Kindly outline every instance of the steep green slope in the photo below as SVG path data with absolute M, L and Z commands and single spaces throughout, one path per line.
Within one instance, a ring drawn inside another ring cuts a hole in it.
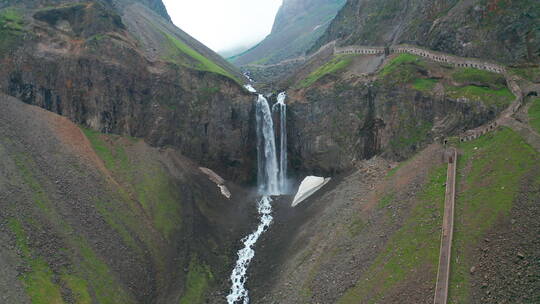
M 138 139 L 102 134 L 85 128 L 81 129 L 64 118 L 0 94 L 0 102 L 3 110 L 0 114 L 0 207 L 3 211 L 0 215 L 0 237 L 7 246 L 0 251 L 0 264 L 4 278 L 0 280 L 0 290 L 6 303 L 48 303 L 203 303 L 228 275 L 234 261 L 233 245 L 249 228 L 247 194 L 230 183 L 235 195 L 231 201 L 222 196 L 215 184 L 200 172 L 196 164 L 173 149 L 154 149 Z M 230 221 L 231 216 L 239 221 Z
M 474 141 L 459 145 L 464 154 L 459 158 L 458 185 L 451 279 L 450 284 L 450 303 L 481 302 L 489 302 L 504 299 L 510 302 L 534 303 L 538 299 L 538 295 L 531 294 L 523 284 L 520 271 L 529 278 L 526 286 L 538 286 L 539 281 L 529 274 L 538 271 L 539 265 L 532 264 L 523 266 L 527 261 L 532 262 L 538 255 L 533 249 L 538 243 L 523 244 L 521 240 L 530 238 L 538 228 L 537 223 L 527 227 L 538 216 L 539 186 L 538 166 L 540 154 L 530 146 L 516 133 L 509 129 L 504 128 Z M 497 243 L 494 252 L 488 252 L 491 239 L 510 233 L 512 236 L 512 231 L 523 231 L 521 236 L 509 238 L 505 241 L 494 239 Z M 493 274 L 493 270 L 483 260 L 495 259 L 501 268 Z M 522 261 L 517 255 L 526 251 L 527 255 Z M 510 223 L 520 218 L 519 223 Z
M 282 6 L 276 16 L 272 31 L 264 40 L 254 47 L 236 56 L 229 58 L 233 63 L 239 66 L 250 64 L 259 64 L 263 65 L 276 63 L 288 59 L 302 56 L 323 33 L 340 8 L 344 5 L 345 0 L 285 0 Z

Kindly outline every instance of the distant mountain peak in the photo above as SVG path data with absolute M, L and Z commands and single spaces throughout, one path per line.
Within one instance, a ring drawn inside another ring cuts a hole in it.
M 231 60 L 238 65 L 244 65 L 252 63 L 259 64 L 271 64 L 295 57 L 302 56 L 325 31 L 330 22 L 344 5 L 347 0 L 284 0 L 276 16 L 271 33 L 258 45 L 235 57 Z

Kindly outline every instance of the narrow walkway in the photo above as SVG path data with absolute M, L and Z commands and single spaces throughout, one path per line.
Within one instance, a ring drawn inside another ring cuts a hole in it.
M 455 195 L 455 185 L 457 158 L 457 152 L 455 148 L 450 148 L 449 152 L 447 177 L 445 199 L 444 216 L 443 220 L 441 242 L 439 264 L 436 286 L 434 301 L 434 304 L 447 304 L 450 267 L 451 248 L 452 242 L 454 217 Z

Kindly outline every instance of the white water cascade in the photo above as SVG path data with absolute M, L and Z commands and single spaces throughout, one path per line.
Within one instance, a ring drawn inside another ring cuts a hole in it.
M 261 94 L 259 94 L 256 104 L 257 143 L 258 161 L 258 185 L 259 193 L 263 195 L 279 195 L 280 193 L 278 178 L 279 168 L 278 169 L 275 136 L 272 115 L 267 99 Z
M 286 118 L 287 107 L 285 103 L 286 97 L 286 93 L 284 92 L 279 93 L 277 98 L 277 102 L 272 108 L 273 112 L 279 111 L 280 115 L 280 150 L 279 173 L 278 180 L 281 193 L 285 193 L 288 189 L 287 185 L 287 139 Z
M 280 166 L 278 166 L 275 139 L 275 135 L 271 111 L 267 100 L 263 95 L 259 94 L 256 104 L 257 142 L 258 160 L 258 190 L 262 197 L 258 202 L 257 207 L 260 218 L 260 222 L 256 230 L 242 240 L 244 247 L 238 251 L 238 259 L 230 277 L 232 284 L 231 291 L 227 297 L 228 304 L 249 303 L 249 293 L 245 286 L 247 270 L 249 265 L 255 254 L 255 252 L 253 248 L 260 236 L 266 231 L 273 221 L 271 204 L 272 200 L 270 196 L 284 194 L 286 182 L 286 150 L 286 126 L 284 121 L 286 108 L 284 103 L 285 99 L 285 94 L 283 93 L 278 96 L 278 104 L 280 104 L 281 113 L 280 117 L 281 121 L 280 160 Z

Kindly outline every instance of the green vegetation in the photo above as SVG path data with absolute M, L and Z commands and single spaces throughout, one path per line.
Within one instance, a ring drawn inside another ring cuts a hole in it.
M 381 209 L 388 207 L 395 199 L 395 193 L 393 192 L 391 192 L 382 197 L 379 201 L 377 207 Z
M 435 279 L 439 252 L 440 238 L 440 226 L 442 222 L 445 189 L 444 185 L 446 178 L 446 164 L 433 169 L 419 196 L 417 205 L 413 207 L 410 216 L 399 230 L 391 237 L 383 251 L 377 257 L 364 276 L 357 281 L 357 285 L 347 291 L 338 303 L 379 303 L 386 292 L 403 281 L 415 276 L 415 270 L 428 266 Z
M 187 276 L 187 282 L 185 286 L 184 294 L 180 300 L 180 304 L 198 304 L 203 303 L 206 290 L 207 290 L 209 285 L 213 280 L 213 276 L 210 270 L 209 266 L 203 263 L 201 264 L 196 257 L 193 257 L 190 262 L 189 269 Z
M 532 82 L 536 82 L 536 83 L 540 82 L 540 66 L 532 66 L 530 67 L 510 68 L 510 72 Z
M 452 74 L 452 78 L 457 82 L 462 83 L 472 83 L 485 85 L 497 90 L 504 89 L 506 86 L 506 81 L 503 75 L 487 71 L 474 68 L 460 68 Z
M 156 227 L 164 236 L 168 238 L 174 230 L 178 229 L 181 225 L 181 198 L 176 186 L 167 176 L 162 168 L 155 168 L 142 166 L 140 171 L 146 172 L 135 180 L 134 188 L 138 199 L 142 206 L 151 216 Z M 139 171 L 134 171 L 134 173 Z
M 434 79 L 429 79 L 419 78 L 414 81 L 412 86 L 413 86 L 414 89 L 424 92 L 430 92 L 435 87 L 438 82 L 438 80 Z
M 420 57 L 406 53 L 404 53 L 397 56 L 388 62 L 380 71 L 380 76 L 383 77 L 395 71 L 401 66 L 408 64 L 414 63 L 418 63 L 421 60 Z
M 296 86 L 300 88 L 305 88 L 310 86 L 317 81 L 323 77 L 330 74 L 334 74 L 339 72 L 348 67 L 352 62 L 354 56 L 348 55 L 340 55 L 333 58 L 333 59 L 326 63 L 310 74 L 304 79 L 298 82 Z
M 94 252 L 88 245 L 86 241 L 80 240 L 77 245 L 80 251 L 79 253 L 81 257 L 80 267 L 83 273 L 88 279 L 89 284 L 92 288 L 96 296 L 97 302 L 104 304 L 127 303 L 132 303 L 134 302 L 126 293 L 116 281 L 116 279 L 108 267 Z M 80 282 L 75 281 L 78 285 L 75 291 L 81 291 L 83 284 Z
M 25 232 L 23 225 L 19 220 L 13 218 L 9 222 L 9 228 L 15 236 L 16 243 L 22 254 L 22 257 L 28 266 L 28 271 L 21 275 L 21 279 L 31 300 L 32 304 L 37 304 L 64 303 L 61 293 L 61 285 L 63 285 L 71 290 L 72 295 L 78 304 L 89 304 L 93 302 L 89 292 L 90 285 L 99 303 L 111 304 L 118 303 L 134 303 L 117 282 L 106 264 L 97 257 L 93 251 L 83 239 L 69 240 L 80 255 L 80 264 L 76 263 L 76 273 L 68 273 L 67 269 L 60 269 L 64 274 L 60 275 L 53 272 L 46 261 L 30 249 L 29 239 Z M 81 275 L 89 279 L 89 281 L 82 278 Z
M 0 10 L 0 53 L 12 48 L 16 44 L 20 41 L 20 37 L 24 30 L 24 23 L 22 15 L 16 10 L 11 8 L 6 8 L 8 9 Z
M 509 89 L 505 88 L 497 90 L 492 89 L 487 87 L 483 87 L 472 85 L 461 87 L 447 86 L 446 89 L 448 95 L 452 98 L 466 98 L 473 101 L 478 101 L 483 103 L 487 106 L 495 106 L 499 108 L 504 108 L 510 104 L 516 98 Z
M 0 27 L 9 29 L 14 30 L 22 31 L 23 29 L 23 19 L 21 14 L 14 9 L 12 8 L 8 8 L 1 11 L 0 12 Z
M 365 224 L 363 220 L 361 218 L 357 217 L 355 217 L 348 226 L 347 228 L 349 233 L 352 237 L 354 237 L 360 234 L 361 231 L 365 228 Z
M 15 164 L 19 170 L 20 174 L 25 185 L 26 185 L 31 189 L 32 193 L 32 198 L 35 204 L 43 211 L 50 211 L 49 208 L 50 203 L 45 191 L 42 186 L 32 173 L 32 168 L 34 167 L 34 163 L 32 159 L 25 155 L 18 155 L 15 159 Z
M 420 81 L 416 86 L 428 85 L 422 80 L 418 80 L 419 76 L 419 72 L 425 69 L 425 63 L 420 57 L 405 53 L 397 56 L 388 62 L 379 72 L 379 76 L 384 82 L 392 84 L 397 83 L 411 83 L 415 81 Z
M 540 135 L 540 98 L 534 98 L 528 112 L 529 119 L 529 123 L 533 129 L 535 129 Z
M 88 284 L 85 280 L 73 275 L 69 275 L 65 274 L 67 275 L 62 276 L 62 280 L 66 283 L 68 288 L 72 291 L 72 294 L 77 304 L 92 304 L 92 299 L 88 291 Z
M 457 183 L 459 192 L 456 199 L 455 226 L 452 254 L 449 303 L 470 303 L 470 272 L 473 250 L 481 240 L 483 235 L 488 231 L 493 228 L 498 219 L 508 214 L 520 190 L 520 182 L 531 170 L 536 170 L 535 166 L 540 160 L 538 153 L 532 148 L 515 132 L 507 128 L 492 132 L 476 140 L 459 144 L 463 155 L 458 161 Z
M 106 34 L 103 34 L 99 33 L 101 34 L 96 34 L 87 38 L 86 40 L 87 42 L 94 41 L 101 41 L 110 37 Z
M 84 133 L 89 140 L 95 152 L 103 161 L 107 169 L 123 180 L 127 182 L 128 191 L 136 195 L 137 199 L 146 212 L 152 217 L 155 226 L 165 237 L 169 237 L 172 231 L 179 228 L 181 221 L 181 197 L 174 182 L 168 177 L 165 170 L 161 164 L 153 164 L 137 162 L 129 159 L 124 147 L 123 138 L 115 135 L 106 135 L 87 128 L 81 128 Z M 128 232 L 118 224 L 114 225 L 128 244 L 133 244 L 133 240 L 128 237 Z M 101 213 L 109 223 L 116 222 L 116 218 L 111 215 L 103 205 L 100 209 Z
M 404 125 L 397 138 L 393 138 L 390 143 L 390 147 L 395 150 L 407 148 L 417 145 L 425 140 L 428 136 L 433 126 L 431 122 L 422 122 L 419 124 L 414 123 L 409 125 Z
M 107 169 L 112 171 L 121 170 L 125 171 L 129 169 L 129 161 L 127 155 L 122 147 L 119 145 L 113 150 L 111 146 L 104 141 L 101 136 L 103 134 L 88 128 L 81 128 L 81 129 L 90 142 L 96 153 L 103 161 Z M 111 138 L 115 136 L 111 136 Z
M 231 79 L 240 84 L 243 84 L 237 78 L 223 68 L 193 49 L 183 42 L 178 39 L 167 33 L 163 33 L 168 40 L 169 44 L 169 50 L 170 54 L 167 59 L 173 62 L 179 63 L 181 65 L 198 70 L 211 72 L 225 76 Z M 191 60 L 186 60 L 185 56 L 179 56 L 178 57 L 179 53 L 183 55 L 187 55 Z
M 28 238 L 20 221 L 14 218 L 9 221 L 9 227 L 15 236 L 17 247 L 21 250 L 23 259 L 28 265 L 30 270 L 22 275 L 21 278 L 26 288 L 27 293 L 31 300 L 32 304 L 37 304 L 64 303 L 61 296 L 60 287 L 54 283 L 54 277 L 53 273 L 45 261 L 40 257 L 34 257 L 27 242 Z

